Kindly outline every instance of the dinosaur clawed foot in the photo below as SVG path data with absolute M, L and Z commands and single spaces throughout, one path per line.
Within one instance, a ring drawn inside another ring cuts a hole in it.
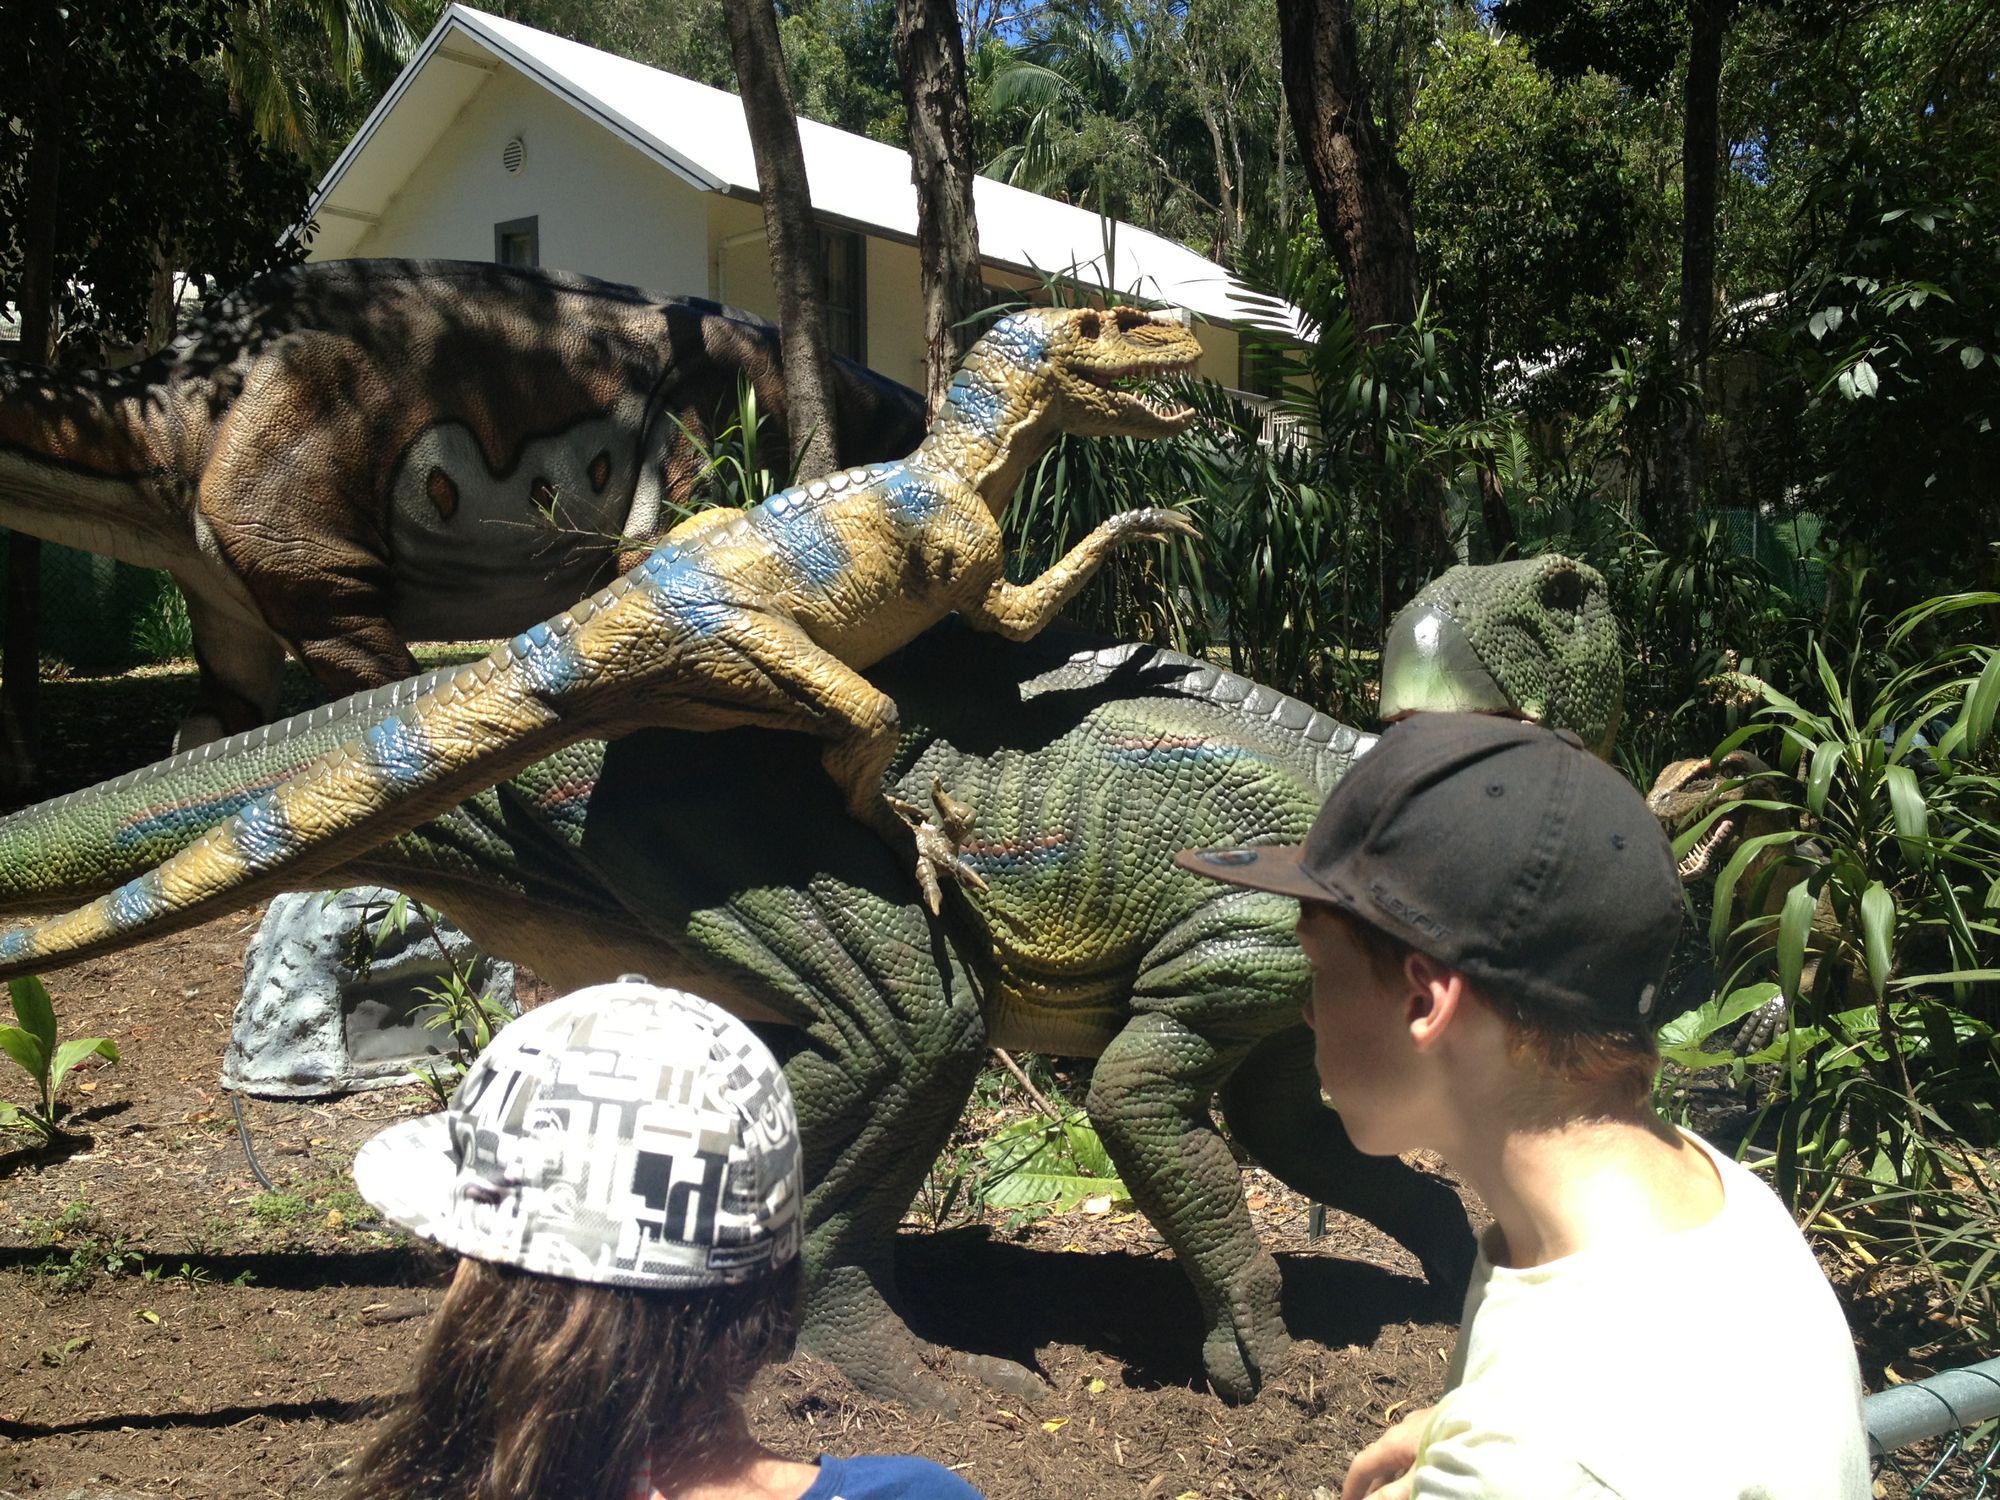
M 987 883 L 960 855 L 960 850 L 976 821 L 974 811 L 945 792 L 940 781 L 934 777 L 931 794 L 937 817 L 935 824 L 921 807 L 892 796 L 887 799 L 894 812 L 908 825 L 915 840 L 917 852 L 916 876 L 928 911 L 937 916 L 942 906 L 941 874 L 968 888 L 984 892 Z
M 1761 1051 L 1772 1044 L 1784 1030 L 1790 1020 L 1790 1001 L 1781 991 L 1745 1015 L 1732 1039 L 1732 1052 L 1738 1056 L 1747 1056 Z

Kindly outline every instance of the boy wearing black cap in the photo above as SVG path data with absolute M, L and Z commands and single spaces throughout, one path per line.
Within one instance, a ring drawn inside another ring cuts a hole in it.
M 1680 891 L 1668 842 L 1633 788 L 1570 735 L 1488 715 L 1424 714 L 1395 725 L 1334 790 L 1302 846 L 1190 851 L 1178 862 L 1216 879 L 1299 898 L 1299 937 L 1315 976 L 1307 1008 L 1323 1091 L 1363 1152 L 1436 1149 L 1482 1197 L 1496 1220 L 1483 1238 L 1443 1399 L 1406 1417 L 1354 1458 L 1342 1497 L 1620 1497 L 1860 1500 L 1870 1492 L 1855 1351 L 1836 1301 L 1787 1211 L 1757 1178 L 1692 1135 L 1670 1129 L 1649 1107 L 1660 985 L 1680 920 Z M 1726 1302 L 1754 1307 L 1754 1395 L 1707 1340 L 1674 1323 L 1672 1307 L 1703 1311 Z

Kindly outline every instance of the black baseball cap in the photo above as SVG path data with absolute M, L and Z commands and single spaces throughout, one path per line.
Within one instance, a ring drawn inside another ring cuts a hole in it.
M 1393 725 L 1349 770 L 1326 801 L 1302 845 L 1190 850 L 1176 856 L 1178 866 L 1217 880 L 1329 905 L 1465 973 L 1475 983 L 1585 1028 L 1657 1023 L 1661 983 L 1683 916 L 1680 886 L 1668 838 L 1631 783 L 1568 732 L 1485 714 L 1422 713 Z

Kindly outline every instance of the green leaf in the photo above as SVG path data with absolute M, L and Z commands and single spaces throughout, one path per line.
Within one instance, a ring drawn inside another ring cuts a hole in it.
M 1970 370 L 1976 369 L 1986 358 L 1985 351 L 1978 346 L 1967 344 L 1961 347 L 1960 356 L 1961 363 L 1965 369 Z
M 27 1128 L 28 1118 L 24 1111 L 18 1106 L 5 1101 L 0 1101 L 0 1129 Z
M 40 1042 L 43 1055 L 47 1056 L 55 1049 L 57 1032 L 54 1008 L 45 988 L 38 977 L 30 975 L 10 980 L 8 986 L 13 1008 L 23 1027 Z
M 49 1087 L 51 1095 L 59 1088 L 66 1073 L 85 1057 L 95 1054 L 115 1063 L 118 1059 L 118 1052 L 114 1043 L 107 1038 L 77 1038 L 63 1043 L 56 1051 Z
M 1800 982 L 1806 946 L 1817 901 L 1808 882 L 1800 882 L 1788 891 L 1780 914 L 1778 950 L 1779 982 L 1785 994 L 1796 999 L 1800 994 Z
M 0 1025 L 0 1051 L 4 1051 L 39 1084 L 42 1079 L 47 1063 L 47 1055 L 42 1049 L 38 1039 L 18 1026 Z
M 1796 841 L 1801 836 L 1794 830 L 1785 830 L 1745 840 L 1736 847 L 1716 879 L 1710 930 L 1710 947 L 1719 953 L 1733 928 L 1735 890 L 1751 863 L 1764 851 Z
M 1930 860 L 1928 815 L 1923 795 L 1912 769 L 1900 764 L 1885 767 L 1885 776 L 1897 838 L 1905 859 L 1913 866 L 1923 866 Z
M 1968 695 L 1959 722 L 1964 727 L 1966 754 L 1975 756 L 1983 747 L 1991 732 L 1996 709 L 2000 707 L 2000 651 L 1988 651 L 1985 664 L 1972 690 Z
M 1878 1000 L 1885 997 L 1894 949 L 1896 914 L 1895 902 L 1883 885 L 1877 881 L 1869 884 L 1860 901 L 1860 917 L 1867 968 L 1872 989 Z
M 1676 1017 L 1661 1027 L 1657 1038 L 1662 1055 L 1681 1066 L 1692 1069 L 1719 1065 L 1733 1061 L 1732 1054 L 1705 1050 L 1703 1044 L 1711 1037 L 1732 1025 L 1779 994 L 1778 986 L 1769 982 L 1759 982 L 1711 999 L 1695 1009 Z
M 1130 1201 L 1119 1180 L 1026 1170 L 1017 1170 L 988 1183 L 984 1197 L 989 1205 L 1000 1207 L 1020 1207 L 1047 1204 L 1059 1212 L 1073 1209 L 1092 1196 L 1108 1195 L 1116 1202 Z
M 1806 807 L 1814 818 L 1823 817 L 1828 793 L 1833 779 L 1844 757 L 1844 746 L 1834 739 L 1820 742 L 1814 749 L 1810 771 L 1806 785 Z

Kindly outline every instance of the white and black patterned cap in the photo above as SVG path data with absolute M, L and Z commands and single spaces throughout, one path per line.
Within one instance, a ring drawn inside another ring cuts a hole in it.
M 697 996 L 630 977 L 585 988 L 529 1012 L 503 1028 L 471 1066 L 443 1112 L 393 1126 L 366 1142 L 353 1163 L 357 1188 L 388 1219 L 459 1254 L 570 1280 L 625 1287 L 691 1289 L 743 1282 L 785 1264 L 799 1251 L 802 1190 L 798 1126 L 789 1088 L 773 1054 L 742 1022 Z

